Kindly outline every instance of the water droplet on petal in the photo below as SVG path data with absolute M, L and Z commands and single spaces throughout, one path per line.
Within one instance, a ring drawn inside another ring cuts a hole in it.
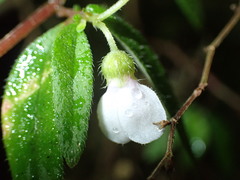
M 144 102 L 146 106 L 149 106 L 150 105 L 148 101 L 146 101 Z
M 132 106 L 132 108 L 136 109 L 137 108 L 137 104 L 135 103 L 133 103 Z
M 142 91 L 137 88 L 136 88 L 134 89 L 133 90 L 133 94 L 136 99 L 141 99 L 143 97 L 143 93 L 141 92 Z
M 119 129 L 117 128 L 113 128 L 113 132 L 115 133 L 119 133 Z
M 131 110 L 127 109 L 126 111 L 125 109 L 125 115 L 128 117 L 132 117 L 133 116 L 133 112 Z

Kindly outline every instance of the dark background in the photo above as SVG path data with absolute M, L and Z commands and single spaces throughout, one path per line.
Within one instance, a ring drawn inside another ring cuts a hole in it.
M 194 164 L 190 159 L 177 135 L 174 147 L 174 170 L 170 173 L 162 172 L 157 179 L 205 179 L 209 180 L 232 179 L 240 179 L 240 147 L 239 143 L 240 107 L 240 77 L 239 73 L 240 61 L 240 25 L 237 25 L 216 51 L 212 67 L 208 89 L 198 98 L 186 113 L 184 121 L 180 122 L 184 124 L 188 134 L 190 145 L 195 155 L 196 162 Z M 199 0 L 200 4 L 199 8 L 202 14 L 202 22 L 201 27 L 196 28 L 188 20 L 178 5 L 174 0 L 132 0 L 118 13 L 141 32 L 158 55 L 165 68 L 170 83 L 180 104 L 184 102 L 198 84 L 205 56 L 204 49 L 217 35 L 234 13 L 230 10 L 230 4 L 239 2 L 232 0 Z M 96 106 L 101 95 L 104 91 L 102 82 L 98 75 L 98 68 L 101 58 L 109 51 L 103 35 L 88 25 L 87 32 L 92 49 L 95 63 L 95 81 L 93 106 L 86 148 L 78 165 L 72 169 L 66 168 L 65 179 L 70 180 L 106 180 L 110 179 L 117 180 L 138 180 L 145 179 L 153 170 L 163 155 L 166 147 L 166 135 L 158 141 L 145 146 L 137 144 L 131 142 L 123 146 L 114 144 L 105 138 L 99 129 L 96 117 Z M 41 4 L 45 2 L 40 0 L 8 0 L 0 5 L 0 37 L 2 37 L 37 8 Z M 0 96 L 2 96 L 5 82 L 11 67 L 19 54 L 27 44 L 51 27 L 58 23 L 63 19 L 53 16 L 0 59 Z M 11 179 L 3 145 L 1 140 L 0 147 L 0 179 L 6 180 Z M 90 3 L 102 3 L 110 5 L 114 3 L 114 0 L 100 0 L 92 1 L 68 0 L 66 6 L 70 7 L 74 4 L 79 4 L 83 7 Z

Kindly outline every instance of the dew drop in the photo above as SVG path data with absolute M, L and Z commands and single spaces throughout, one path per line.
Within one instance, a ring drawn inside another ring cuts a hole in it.
M 151 104 L 147 101 L 144 102 L 145 106 L 149 106 Z
M 117 128 L 113 128 L 113 133 L 119 133 L 119 129 Z
M 137 108 L 137 104 L 135 103 L 133 103 L 132 106 L 132 108 L 136 109 Z
M 27 117 L 31 119 L 35 118 L 33 117 L 35 116 L 31 114 L 27 114 Z
M 143 97 L 143 93 L 140 91 L 142 90 L 140 90 L 136 88 L 136 89 L 133 90 L 133 94 L 136 99 L 141 99 Z
M 133 116 L 133 112 L 131 110 L 127 109 L 126 111 L 125 109 L 125 115 L 128 117 L 132 117 Z
M 11 92 L 12 96 L 15 96 L 17 94 L 15 90 L 12 88 L 10 88 L 9 91 Z
M 204 153 L 206 149 L 206 145 L 204 141 L 202 139 L 198 138 L 194 138 L 194 139 L 191 145 L 191 148 L 193 152 L 196 157 L 201 157 Z

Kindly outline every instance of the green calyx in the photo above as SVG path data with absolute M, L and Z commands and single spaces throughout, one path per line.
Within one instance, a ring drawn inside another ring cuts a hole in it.
M 126 52 L 118 50 L 116 50 L 108 53 L 103 59 L 101 67 L 102 73 L 107 81 L 108 84 L 111 79 L 120 79 L 121 81 L 125 81 L 123 80 L 127 77 L 135 78 L 134 77 L 135 68 L 133 59 L 129 56 Z

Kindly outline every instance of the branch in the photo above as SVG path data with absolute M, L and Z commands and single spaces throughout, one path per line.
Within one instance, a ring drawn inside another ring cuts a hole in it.
M 171 124 L 171 127 L 170 132 L 168 138 L 167 148 L 166 152 L 164 156 L 157 166 L 151 174 L 147 179 L 148 180 L 154 180 L 157 175 L 158 174 L 160 169 L 163 168 L 166 170 L 167 170 L 171 169 L 172 165 L 172 163 L 173 151 L 172 153 L 173 145 L 174 137 L 176 125 L 176 121 L 174 119 Z
M 118 2 L 117 2 L 105 11 L 99 15 L 97 19 L 98 21 L 102 21 L 106 19 L 117 11 L 126 4 L 129 0 L 118 0 Z
M 23 39 L 34 29 L 48 18 L 55 13 L 55 11 L 58 7 L 60 5 L 64 3 L 64 1 L 60 0 L 48 0 L 50 1 L 39 8 L 32 14 L 23 22 L 18 25 L 1 39 L 0 42 L 0 58 L 18 43 Z
M 173 156 L 172 153 L 174 137 L 175 132 L 176 128 L 176 124 L 177 124 L 184 113 L 189 107 L 196 98 L 201 95 L 202 91 L 207 87 L 207 84 L 212 63 L 216 48 L 217 48 L 228 35 L 236 25 L 240 18 L 240 6 L 235 7 L 235 13 L 229 21 L 218 35 L 206 49 L 206 55 L 204 67 L 202 73 L 201 79 L 197 88 L 195 88 L 193 92 L 190 96 L 182 106 L 172 118 L 170 119 L 171 125 L 170 133 L 168 139 L 167 149 L 164 157 L 160 162 L 156 168 L 148 178 L 148 180 L 154 180 L 156 176 L 158 171 L 163 167 L 168 167 L 168 166 L 171 162 Z
M 175 66 L 179 68 L 180 69 L 185 69 L 189 75 L 195 79 L 200 76 L 201 70 L 199 65 L 196 61 L 198 62 L 199 60 L 190 57 L 186 54 L 175 44 L 168 41 L 157 40 L 155 39 L 151 39 L 152 43 L 159 48 L 156 50 L 161 54 L 165 56 L 173 62 Z M 210 72 L 209 76 L 209 80 L 208 89 L 212 94 L 214 96 L 222 101 L 237 112 L 240 112 L 240 96 L 230 88 L 227 86 L 217 78 L 214 74 Z M 192 64 L 191 62 L 195 61 L 194 62 L 196 63 Z

